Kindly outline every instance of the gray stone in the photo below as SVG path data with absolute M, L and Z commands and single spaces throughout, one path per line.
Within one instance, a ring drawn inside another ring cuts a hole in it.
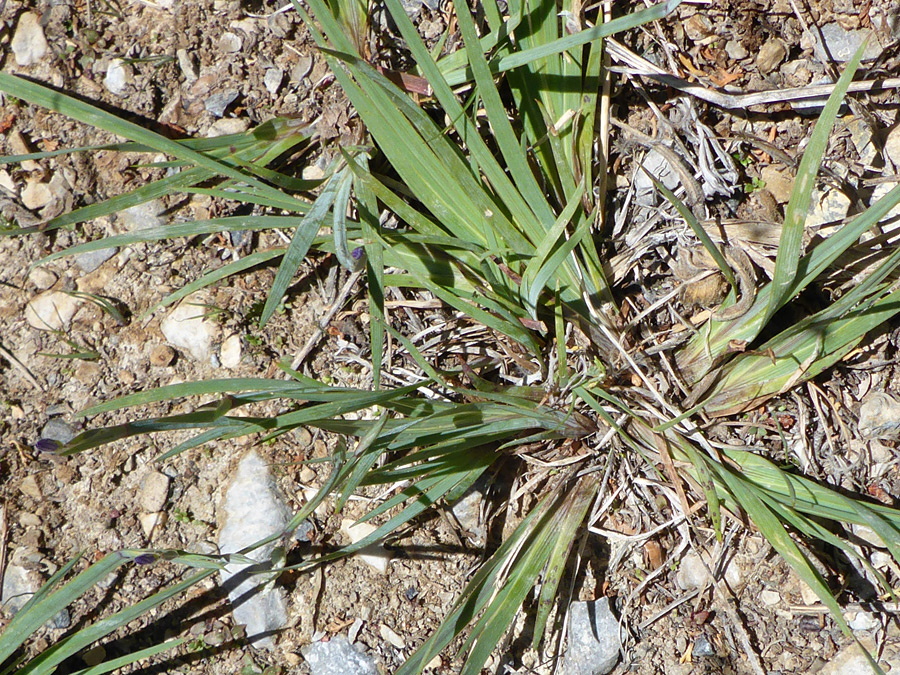
M 725 46 L 725 51 L 731 59 L 738 61 L 746 58 L 749 54 L 748 50 L 744 47 L 742 43 L 735 40 L 729 40 Z
M 850 60 L 866 39 L 868 39 L 868 43 L 865 49 L 863 57 L 864 61 L 877 58 L 883 50 L 874 31 L 870 29 L 847 30 L 837 23 L 830 23 L 824 25 L 819 29 L 826 49 L 830 57 L 839 62 L 845 62 Z M 816 41 L 820 41 L 819 31 L 814 30 L 813 34 Z
M 157 471 L 150 471 L 144 478 L 141 484 L 139 500 L 140 505 L 145 511 L 152 512 L 162 511 L 164 509 L 168 495 L 169 485 L 169 477 L 162 473 Z
M 482 485 L 478 482 L 470 488 L 451 506 L 451 511 L 465 532 L 473 537 L 477 546 L 484 546 L 486 535 L 486 528 L 481 516 L 481 508 L 484 501 L 484 494 Z
M 281 86 L 284 75 L 283 71 L 279 68 L 268 68 L 265 73 L 264 78 L 264 85 L 267 90 L 272 96 L 276 96 Z
M 692 651 L 692 655 L 699 657 L 708 657 L 716 655 L 715 649 L 709 640 L 705 635 L 700 635 L 695 641 Z
M 54 440 L 64 444 L 69 442 L 74 439 L 78 432 L 71 426 L 59 418 L 51 418 L 43 428 L 41 432 L 41 438 Z
M 219 39 L 218 47 L 221 52 L 233 54 L 238 52 L 241 50 L 243 42 L 240 36 L 232 32 L 224 32 Z
M 9 616 L 15 615 L 28 601 L 35 592 L 40 589 L 41 581 L 38 573 L 15 564 L 8 564 L 5 569 L 2 588 L 2 596 L 0 602 L 4 611 Z
M 25 12 L 19 19 L 11 44 L 12 49 L 16 62 L 19 66 L 30 66 L 40 61 L 50 50 L 38 15 L 32 12 Z
M 592 602 L 574 602 L 569 606 L 568 642 L 562 671 L 563 675 L 604 675 L 612 671 L 618 661 L 621 644 L 618 621 L 611 611 L 608 597 Z
M 862 164 L 868 167 L 873 165 L 879 156 L 878 150 L 873 140 L 872 128 L 864 119 L 856 117 L 848 123 L 847 127 Z
M 326 642 L 314 642 L 302 648 L 301 653 L 309 666 L 311 675 L 378 675 L 378 668 L 373 658 L 357 649 L 345 636 L 339 635 Z
M 224 524 L 219 534 L 219 547 L 222 554 L 235 553 L 271 535 L 281 533 L 291 517 L 291 513 L 277 487 L 268 467 L 255 451 L 250 451 L 240 462 L 224 499 Z M 221 575 L 221 584 L 227 591 L 232 604 L 235 624 L 245 624 L 249 641 L 256 647 L 273 648 L 275 633 L 287 626 L 286 597 L 283 589 L 266 585 L 271 575 L 251 573 L 271 569 L 275 543 L 273 542 L 245 554 L 259 565 L 235 562 L 227 565 Z
M 77 255 L 75 259 L 76 265 L 85 273 L 93 272 L 109 259 L 117 252 L 117 248 L 105 248 L 86 252 Z
M 166 220 L 163 215 L 165 207 L 160 200 L 152 200 L 131 207 L 119 213 L 118 215 L 121 221 L 130 232 L 160 227 L 166 224 Z
M 900 401 L 883 392 L 872 392 L 866 397 L 860 409 L 858 429 L 862 437 L 868 439 L 889 439 L 896 438 L 900 429 Z
M 205 109 L 216 117 L 222 117 L 230 104 L 236 100 L 239 94 L 238 90 L 227 90 L 229 91 L 215 93 L 208 97 L 204 104 Z

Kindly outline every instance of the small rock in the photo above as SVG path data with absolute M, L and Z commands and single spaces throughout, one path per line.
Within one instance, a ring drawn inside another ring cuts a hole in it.
M 311 675 L 378 675 L 377 663 L 369 656 L 358 649 L 343 635 L 338 635 L 328 641 L 314 642 L 302 648 L 301 652 L 309 667 Z
M 222 554 L 234 553 L 270 535 L 282 532 L 291 515 L 267 465 L 255 451 L 250 451 L 241 461 L 227 490 L 223 507 L 224 523 L 219 534 L 219 547 Z M 265 575 L 252 575 L 248 573 L 249 564 L 230 563 L 221 574 L 221 586 L 227 590 L 232 603 L 235 623 L 246 625 L 248 638 L 254 646 L 269 648 L 274 647 L 274 633 L 287 625 L 286 601 L 283 588 L 261 588 L 268 580 Z M 274 542 L 249 552 L 247 556 L 263 564 L 270 563 L 275 547 Z
M 108 91 L 117 96 L 124 96 L 127 94 L 128 86 L 133 79 L 133 71 L 130 65 L 123 60 L 118 58 L 110 60 L 103 82 Z
M 395 632 L 391 628 L 384 624 L 381 624 L 380 629 L 380 634 L 383 640 L 391 644 L 398 649 L 404 649 L 406 645 L 404 640 Z
M 276 96 L 281 86 L 284 74 L 280 68 L 270 68 L 266 70 L 264 78 L 264 85 L 267 90 L 273 97 Z
M 708 657 L 716 655 L 715 649 L 709 639 L 704 635 L 700 635 L 695 641 L 693 646 L 692 653 L 693 656 L 702 657 Z
M 818 675 L 875 675 L 875 671 L 871 667 L 868 661 L 858 645 L 854 642 L 841 649 L 829 659 L 823 668 L 818 671 Z M 871 654 L 877 653 L 875 642 L 868 638 L 862 638 L 859 643 Z M 888 664 L 883 661 L 879 663 L 885 672 L 894 670 Z
M 789 201 L 793 188 L 794 178 L 787 169 L 782 169 L 773 165 L 767 165 L 761 169 L 760 176 L 766 187 L 774 197 L 777 203 L 781 204 L 785 204 Z
M 21 480 L 19 487 L 20 491 L 27 496 L 39 502 L 43 497 L 43 495 L 37 480 L 34 475 L 30 475 Z
M 167 520 L 167 514 L 164 512 L 157 512 L 153 513 L 142 513 L 137 516 L 143 532 L 147 539 L 151 539 L 156 529 L 161 528 L 164 526 Z
M 69 442 L 74 439 L 78 432 L 70 425 L 64 421 L 58 418 L 51 418 L 45 425 L 41 432 L 41 438 L 54 440 L 64 444 Z
M 763 74 L 767 74 L 775 70 L 787 56 L 787 50 L 783 41 L 777 38 L 771 38 L 761 47 L 756 59 L 756 64 L 759 70 Z
M 867 167 L 871 167 L 879 157 L 879 152 L 873 140 L 873 134 L 870 125 L 862 118 L 856 117 L 848 123 L 847 127 L 850 133 L 851 139 L 857 151 L 861 163 Z
M 112 257 L 117 252 L 117 248 L 105 248 L 86 252 L 79 254 L 75 257 L 75 263 L 84 273 L 90 273 L 98 269 L 101 265 Z
M 152 512 L 162 511 L 164 509 L 168 495 L 169 484 L 170 478 L 163 473 L 156 471 L 150 471 L 144 478 L 141 484 L 139 501 L 140 505 L 145 511 Z
M 33 513 L 27 512 L 23 512 L 18 515 L 18 520 L 21 525 L 26 528 L 31 527 L 39 527 L 42 523 L 40 517 Z
M 40 61 L 50 50 L 38 15 L 32 12 L 26 12 L 20 17 L 11 45 L 16 62 L 20 66 L 30 66 Z
M 220 361 L 222 366 L 229 369 L 237 368 L 240 364 L 241 360 L 241 340 L 240 336 L 235 334 L 230 336 L 223 341 L 220 350 Z
M 895 172 L 900 172 L 900 125 L 897 125 L 889 132 L 884 142 L 884 154 L 893 166 Z
M 725 51 L 732 60 L 737 61 L 741 60 L 747 57 L 749 54 L 748 50 L 744 47 L 742 43 L 735 40 L 729 40 L 725 46 Z
M 294 532 L 294 539 L 299 542 L 304 543 L 311 543 L 314 531 L 314 525 L 307 520 L 304 520 L 297 528 Z
M 250 125 L 250 121 L 245 118 L 223 118 L 213 123 L 205 135 L 210 138 L 246 132 Z
M 242 47 L 242 38 L 238 35 L 232 32 L 225 32 L 220 37 L 218 43 L 218 49 L 222 52 L 228 54 L 233 54 L 239 52 Z
M 473 537 L 477 546 L 483 545 L 487 534 L 485 525 L 481 518 L 481 510 L 484 499 L 483 487 L 477 483 L 465 492 L 461 498 L 452 505 L 451 510 L 463 530 Z
M 185 78 L 187 84 L 191 84 L 198 79 L 197 71 L 192 59 L 187 50 L 182 48 L 176 50 L 176 57 L 180 68 Z
M 104 290 L 111 279 L 115 276 L 116 272 L 115 268 L 102 266 L 92 272 L 80 277 L 76 280 L 76 287 L 78 291 L 86 293 L 100 293 Z
M 57 277 L 51 272 L 41 267 L 35 267 L 28 273 L 28 280 L 39 290 L 46 290 L 53 286 L 57 281 Z
M 762 603 L 768 606 L 772 606 L 776 605 L 781 602 L 781 595 L 776 591 L 769 589 L 765 589 L 758 595 Z
M 872 631 L 881 627 L 881 623 L 872 612 L 860 611 L 844 617 L 852 630 L 857 631 Z
M 6 566 L 2 586 L 2 594 L 0 594 L 0 603 L 4 612 L 9 616 L 16 614 L 28 601 L 34 593 L 38 591 L 41 585 L 41 579 L 37 572 L 12 563 Z
M 714 33 L 714 29 L 710 20 L 705 14 L 699 13 L 690 17 L 684 24 L 685 35 L 693 42 L 698 42 L 708 37 Z
M 299 57 L 297 62 L 291 71 L 291 80 L 294 82 L 299 82 L 308 75 L 311 70 L 313 62 L 311 57 L 307 55 Z
M 566 649 L 563 668 L 563 675 L 604 675 L 612 671 L 618 661 L 621 644 L 618 621 L 611 611 L 608 598 L 604 597 L 594 602 L 573 602 L 569 608 L 568 644 Z
M 227 90 L 229 91 L 215 93 L 209 96 L 204 103 L 205 109 L 216 117 L 222 117 L 229 105 L 238 98 L 239 94 L 238 90 Z
M 316 472 L 309 466 L 305 466 L 301 471 L 300 475 L 300 479 L 301 483 L 308 484 L 315 480 L 317 476 Z
M 417 18 L 420 13 L 423 6 L 423 0 L 401 0 L 401 5 L 408 16 L 412 19 Z
M 862 437 L 868 439 L 880 439 L 885 440 L 895 438 L 900 430 L 900 402 L 892 396 L 882 392 L 872 392 L 865 399 L 860 409 L 858 429 Z
M 59 331 L 68 329 L 74 316 L 80 301 L 71 295 L 61 291 L 48 291 L 36 296 L 29 301 L 25 310 L 25 319 L 30 326 L 39 330 Z
M 693 590 L 701 588 L 710 583 L 711 577 L 700 556 L 694 554 L 686 555 L 680 563 L 676 575 L 676 583 L 681 590 Z
M 874 31 L 870 29 L 846 30 L 840 24 L 835 22 L 823 25 L 817 30 L 813 30 L 813 36 L 819 43 L 819 32 L 824 40 L 824 45 L 829 57 L 839 62 L 849 61 L 862 44 L 864 40 L 869 39 L 863 55 L 863 61 L 878 58 L 883 50 Z
M 51 628 L 58 630 L 64 630 L 70 627 L 71 623 L 71 616 L 67 608 L 63 608 L 46 624 Z
M 355 554 L 362 561 L 370 566 L 381 574 L 386 574 L 391 554 L 379 543 L 373 543 Z M 368 522 L 355 524 L 352 519 L 344 519 L 341 523 L 341 532 L 350 539 L 351 543 L 355 544 L 372 534 L 378 528 Z
M 851 199 L 838 189 L 830 189 L 823 195 L 817 188 L 812 190 L 810 211 L 805 224 L 807 228 L 813 228 L 843 220 L 849 211 Z
M 187 351 L 195 360 L 205 363 L 210 363 L 211 345 L 214 339 L 218 336 L 219 328 L 218 324 L 204 316 L 206 312 L 203 297 L 195 293 L 183 300 L 161 323 L 161 330 L 167 341 L 177 348 Z
M 152 366 L 159 367 L 167 367 L 172 363 L 175 357 L 175 353 L 173 349 L 167 345 L 158 345 L 150 352 L 150 362 Z
M 21 199 L 24 206 L 28 209 L 34 211 L 44 208 L 53 200 L 54 196 L 49 184 L 37 181 L 29 181 L 21 193 Z
M 82 657 L 85 664 L 90 667 L 96 666 L 103 662 L 106 658 L 106 650 L 101 644 L 95 647 L 90 649 L 84 653 Z
M 160 200 L 152 200 L 126 209 L 118 214 L 119 218 L 125 226 L 128 231 L 133 232 L 162 226 L 166 224 L 166 220 L 162 215 L 166 209 Z

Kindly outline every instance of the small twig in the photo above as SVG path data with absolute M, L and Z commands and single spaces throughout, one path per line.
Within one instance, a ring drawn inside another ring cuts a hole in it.
M 706 101 L 717 106 L 730 109 L 745 109 L 753 106 L 795 101 L 827 98 L 833 91 L 836 84 L 816 85 L 742 94 L 730 94 L 710 89 L 698 84 L 693 84 L 677 76 L 669 74 L 654 64 L 639 56 L 614 40 L 608 38 L 606 42 L 608 51 L 612 57 L 625 64 L 629 68 L 613 70 L 634 76 L 645 77 Z M 865 92 L 900 88 L 900 78 L 886 78 L 875 80 L 852 82 L 848 88 L 848 92 Z
M 360 270 L 351 274 L 347 281 L 342 288 L 338 297 L 324 317 L 317 325 L 317 327 L 313 334 L 307 341 L 302 349 L 294 359 L 291 364 L 292 370 L 297 370 L 302 363 L 323 336 L 328 325 L 336 314 L 344 304 L 349 296 L 354 286 L 361 276 L 364 271 Z
M 23 363 L 16 358 L 10 351 L 1 345 L 0 346 L 0 355 L 7 359 L 11 365 L 22 373 L 26 380 L 33 386 L 40 391 L 43 391 L 43 387 Z
M 7 542 L 8 527 L 7 522 L 7 505 L 4 501 L 0 508 L 0 587 L 2 587 L 3 583 L 6 566 Z

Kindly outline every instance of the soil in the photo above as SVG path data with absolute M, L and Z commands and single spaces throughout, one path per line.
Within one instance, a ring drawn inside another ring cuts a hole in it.
M 274 277 L 274 268 L 262 266 L 213 286 L 203 300 L 217 333 L 209 359 L 168 348 L 160 327 L 169 310 L 144 313 L 177 288 L 248 252 L 284 244 L 272 231 L 239 243 L 226 235 L 126 246 L 89 273 L 70 257 L 29 268 L 49 253 L 128 228 L 117 216 L 54 232 L 0 238 L 0 513 L 1 563 L 22 564 L 44 579 L 80 552 L 89 563 L 119 549 L 168 548 L 200 552 L 214 551 L 222 494 L 236 463 L 252 445 L 270 461 L 292 509 L 327 478 L 326 464 L 302 463 L 329 455 L 340 439 L 304 428 L 264 444 L 253 438 L 194 449 L 158 464 L 153 459 L 190 436 L 179 433 L 133 438 L 64 459 L 35 447 L 50 422 L 79 429 L 192 410 L 196 403 L 153 404 L 84 421 L 75 413 L 101 401 L 167 384 L 224 377 L 280 377 L 275 363 L 299 353 L 347 280 L 327 254 L 306 262 L 286 302 L 263 331 L 255 327 L 259 308 Z M 149 0 L 113 2 L 0 1 L 0 55 L 3 71 L 26 75 L 172 137 L 239 131 L 280 115 L 315 124 L 324 143 L 307 160 L 321 169 L 340 142 L 353 143 L 359 127 L 296 13 L 269 2 Z M 817 673 L 850 642 L 768 544 L 751 530 L 732 526 L 725 547 L 700 527 L 690 545 L 726 573 L 729 590 L 694 594 L 678 586 L 685 533 L 669 529 L 648 540 L 589 538 L 576 592 L 582 600 L 610 594 L 623 619 L 626 649 L 616 673 L 759 673 Z M 191 635 L 188 645 L 129 672 L 247 673 L 278 665 L 286 672 L 309 673 L 299 650 L 315 638 L 355 631 L 355 641 L 391 673 L 436 627 L 484 554 L 452 518 L 438 512 L 387 542 L 394 556 L 385 576 L 353 557 L 316 573 L 282 578 L 291 596 L 292 626 L 278 637 L 275 651 L 257 650 L 242 639 L 213 580 L 142 618 L 103 643 L 108 658 L 128 653 L 172 636 Z M 687 57 L 677 68 L 705 85 L 745 92 L 813 85 L 826 74 L 789 0 L 733 0 L 680 6 L 674 20 L 622 37 L 633 51 L 668 69 L 666 43 Z M 862 360 L 751 416 L 734 433 L 763 447 L 776 447 L 775 418 L 792 438 L 808 441 L 824 459 L 819 478 L 894 504 L 899 495 L 894 443 L 864 443 L 854 428 L 860 397 L 867 391 L 892 391 L 898 381 L 890 332 L 875 335 Z M 787 186 L 813 121 L 784 103 L 728 111 L 693 100 L 700 117 L 742 160 L 735 180 L 750 188 L 710 198 L 708 206 L 726 220 L 756 223 L 742 241 L 760 276 L 770 269 Z M 122 193 L 163 175 L 154 158 L 97 150 L 0 168 L 0 208 L 25 225 Z M 635 211 L 626 199 L 643 145 L 615 129 L 610 160 L 617 286 L 633 290 L 626 302 L 637 312 L 678 285 L 671 269 L 678 247 L 689 243 L 685 227 Z M 840 121 L 825 162 L 855 213 L 874 189 L 867 179 L 887 174 L 880 148 L 897 119 L 898 94 L 889 90 L 861 97 Z M 340 385 L 370 387 L 372 374 L 361 357 L 368 351 L 364 293 L 358 286 L 302 366 L 307 374 Z M 115 142 L 97 130 L 6 97 L 0 108 L 0 154 L 12 154 Z M 38 651 L 96 618 L 132 604 L 184 575 L 183 568 L 161 562 L 147 567 L 129 566 L 70 607 L 71 626 L 43 629 L 29 650 Z M 804 4 L 804 20 L 815 27 L 835 23 L 847 30 L 874 28 L 883 54 L 870 64 L 869 78 L 897 75 L 897 41 L 880 18 L 895 9 L 886 1 L 823 0 Z M 680 135 L 690 126 L 673 93 L 647 81 L 618 82 L 613 114 L 646 135 Z M 81 291 L 113 299 L 124 321 L 82 297 L 64 331 L 39 330 L 25 321 L 28 301 L 46 290 Z M 36 12 L 51 50 L 38 64 L 18 67 L 10 49 L 13 32 L 25 12 Z M 668 520 L 668 508 L 646 493 L 646 511 L 624 505 L 598 528 L 635 536 Z M 311 539 L 290 554 L 344 544 L 339 521 L 363 515 L 367 502 L 361 499 L 339 516 L 326 507 L 315 514 Z M 554 661 L 517 638 L 489 664 L 494 672 L 551 673 Z M 170 222 L 233 214 L 235 206 L 198 195 L 162 203 L 160 217 Z M 169 477 L 163 520 L 150 531 L 141 523 L 144 480 L 154 470 Z M 862 639 L 884 641 L 884 659 L 896 664 L 900 632 L 888 615 L 875 614 L 877 627 L 858 631 Z M 417 7 L 416 22 L 431 41 L 445 28 L 450 13 L 442 3 Z M 874 132 L 877 158 L 869 160 L 853 138 L 858 117 Z M 127 59 L 124 91 L 115 95 L 104 80 L 113 59 Z M 26 185 L 50 186 L 51 197 L 30 209 L 23 201 Z M 226 368 L 222 346 L 231 335 L 241 340 L 240 362 Z M 673 121 L 671 129 L 658 129 L 638 87 Z M 237 93 L 221 117 L 206 109 L 212 96 Z M 459 664 L 449 649 L 433 672 L 454 672 Z M 834 437 L 818 406 L 823 398 L 833 402 L 824 415 L 845 430 Z M 433 326 L 447 319 L 441 312 L 419 313 L 417 320 Z M 399 636 L 402 647 L 385 638 L 385 626 Z M 280 411 L 275 404 L 258 407 L 267 414 Z M 832 478 L 850 463 L 846 480 Z M 861 599 L 852 588 L 843 601 Z M 710 310 L 686 305 L 688 314 Z

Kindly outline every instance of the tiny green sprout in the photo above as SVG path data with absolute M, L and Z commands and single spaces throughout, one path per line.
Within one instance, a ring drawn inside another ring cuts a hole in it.
M 762 179 L 757 177 L 752 177 L 751 182 L 744 185 L 744 190 L 746 194 L 750 194 L 757 191 L 764 189 L 766 187 L 766 183 Z

